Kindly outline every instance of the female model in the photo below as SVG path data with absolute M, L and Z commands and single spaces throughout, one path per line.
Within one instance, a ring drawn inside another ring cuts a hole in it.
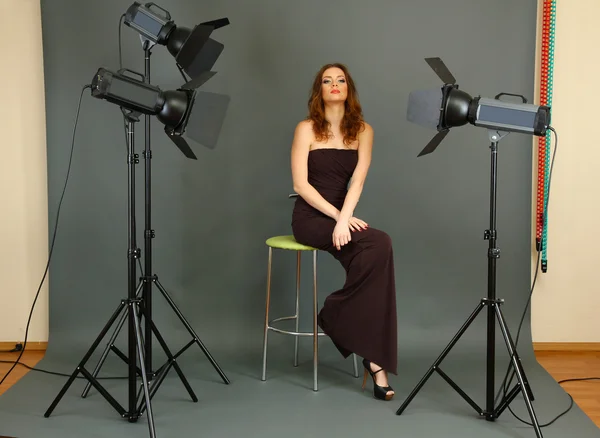
M 355 85 L 345 65 L 336 63 L 323 66 L 316 75 L 308 104 L 309 116 L 297 125 L 291 150 L 291 167 L 294 189 L 298 195 L 292 215 L 292 230 L 297 241 L 328 252 L 340 262 L 347 274 L 344 286 L 327 297 L 318 316 L 318 323 L 344 357 L 354 353 L 362 357 L 365 370 L 363 389 L 369 372 L 374 381 L 374 397 L 389 401 L 395 393 L 388 383 L 387 371 L 397 375 L 397 331 L 394 265 L 391 238 L 384 232 L 371 227 L 364 221 L 353 216 L 370 166 L 373 143 L 373 128 L 364 121 Z

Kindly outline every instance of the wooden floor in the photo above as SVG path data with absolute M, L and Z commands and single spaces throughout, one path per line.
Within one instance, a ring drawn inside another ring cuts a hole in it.
M 536 355 L 541 365 L 558 381 L 575 378 L 590 377 L 600 377 L 600 352 L 590 351 L 577 352 L 559 351 L 539 351 Z M 600 427 L 600 380 L 589 380 L 591 381 L 566 382 L 561 384 L 585 413 Z M 32 371 L 18 364 L 6 380 L 0 387 L 0 395 L 27 373 Z M 20 361 L 32 367 L 44 356 L 44 351 L 26 351 Z M 4 360 L 13 361 L 18 357 L 18 353 L 0 353 L 0 361 Z M 10 364 L 0 363 L 0 381 L 11 367 Z
M 579 352 L 557 351 L 545 351 L 535 353 L 540 364 L 558 381 L 566 379 L 594 377 L 600 378 L 600 351 L 583 351 Z M 600 380 L 586 380 L 588 381 L 565 382 L 560 384 L 572 397 L 574 401 L 592 420 L 600 429 Z

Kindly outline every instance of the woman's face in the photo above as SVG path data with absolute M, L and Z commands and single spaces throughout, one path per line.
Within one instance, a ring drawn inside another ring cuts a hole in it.
M 346 79 L 344 73 L 340 68 L 333 67 L 326 70 L 325 71 L 322 76 L 322 83 L 321 87 L 323 100 L 326 102 L 342 102 L 346 100 L 348 91 Z

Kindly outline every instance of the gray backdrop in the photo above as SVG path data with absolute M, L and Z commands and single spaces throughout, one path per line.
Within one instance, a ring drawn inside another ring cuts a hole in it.
M 306 115 L 306 103 L 313 76 L 324 62 L 346 62 L 357 84 L 366 119 L 376 130 L 372 165 L 356 215 L 391 235 L 395 251 L 398 304 L 400 376 L 391 378 L 398 394 L 396 400 L 368 411 L 364 430 L 373 432 L 375 423 L 392 431 L 401 425 L 392 414 L 487 291 L 487 244 L 482 235 L 489 224 L 490 153 L 487 131 L 469 126 L 453 130 L 435 154 L 417 159 L 417 155 L 434 134 L 404 120 L 409 91 L 441 84 L 422 58 L 442 56 L 464 90 L 490 98 L 501 92 L 520 93 L 533 101 L 534 89 L 536 1 L 515 0 L 424 0 L 416 2 L 340 0 L 321 2 L 207 0 L 200 2 L 173 0 L 160 3 L 184 26 L 227 16 L 232 23 L 212 35 L 226 47 L 215 68 L 219 73 L 202 89 L 231 95 L 232 101 L 217 149 L 211 150 L 193 145 L 199 161 L 186 160 L 165 136 L 159 123 L 152 119 L 154 271 L 234 383 L 225 389 L 198 349 L 193 348 L 181 358 L 206 410 L 221 397 L 227 412 L 239 416 L 209 427 L 218 437 L 252 433 L 244 424 L 244 414 L 263 424 L 262 437 L 278 431 L 265 425 L 276 420 L 301 437 L 303 415 L 289 414 L 301 407 L 321 426 L 329 423 L 317 414 L 337 403 L 339 418 L 365 408 L 363 398 L 355 404 L 347 394 L 330 403 L 326 397 L 340 387 L 355 395 L 360 383 L 348 377 L 351 367 L 323 340 L 320 401 L 309 402 L 311 378 L 310 341 L 304 341 L 301 372 L 290 367 L 292 341 L 272 335 L 269 375 L 275 385 L 296 375 L 296 386 L 253 387 L 259 379 L 266 279 L 267 249 L 263 241 L 272 235 L 289 234 L 291 215 L 289 153 L 295 124 Z M 121 299 L 126 296 L 127 202 L 126 150 L 121 111 L 114 105 L 85 95 L 81 110 L 69 183 L 62 209 L 50 276 L 50 343 L 44 366 L 70 373 Z M 90 82 L 98 67 L 118 69 L 118 20 L 131 1 L 105 0 L 100 7 L 76 0 L 42 1 L 48 142 L 50 232 L 54 229 L 58 202 L 67 170 L 75 112 L 81 87 Z M 506 299 L 504 311 L 514 336 L 530 290 L 532 138 L 514 133 L 501 142 L 499 157 L 498 228 L 501 256 L 498 266 L 498 295 Z M 447 360 L 455 370 L 464 372 L 458 382 L 484 396 L 485 318 L 481 316 Z M 427 416 L 411 420 L 417 435 L 431 427 L 465 437 L 463 430 L 427 420 L 428 403 L 439 393 L 448 396 L 436 408 L 466 416 L 466 425 L 493 435 L 495 426 L 470 421 L 473 411 L 436 377 L 427 387 L 428 398 L 413 401 Z M 557 404 L 540 407 L 542 421 L 548 421 L 568 407 L 568 399 L 534 361 L 528 313 L 518 347 L 532 374 L 529 379 L 544 385 L 537 400 L 554 400 Z M 74 388 L 50 420 L 41 419 L 38 424 L 60 424 L 60 417 L 77 411 L 80 430 L 93 435 L 91 402 L 114 427 L 125 427 L 102 399 L 80 401 Z M 274 264 L 272 316 L 293 311 L 294 254 L 276 253 Z M 169 418 L 196 431 L 193 419 L 204 414 L 204 427 L 221 414 L 201 409 L 182 421 L 173 416 L 174 399 L 191 409 L 182 385 L 176 382 L 157 397 L 158 423 L 163 431 Z M 155 290 L 154 319 L 174 350 L 190 339 L 180 323 Z M 152 83 L 164 89 L 180 87 L 182 79 L 165 47 L 153 48 Z M 319 260 L 320 300 L 343 283 L 344 272 L 334 259 L 324 253 Z M 124 67 L 143 72 L 143 54 L 137 33 L 124 26 L 122 33 Z M 37 375 L 25 385 L 40 388 L 35 409 L 39 418 L 65 380 Z M 139 246 L 143 248 L 143 158 L 137 169 Z M 302 313 L 308 315 L 311 307 L 309 257 L 304 258 Z M 502 420 L 516 428 L 497 436 L 535 436 L 506 413 Z M 253 396 L 277 404 L 270 410 L 246 411 Z M 30 399 L 15 396 L 10 404 L 16 431 L 20 401 L 31 409 Z M 594 430 L 579 410 L 570 417 L 570 425 Z M 506 363 L 502 338 L 498 332 L 500 351 L 498 379 L 502 378 Z M 116 359 L 105 365 L 114 375 L 126 372 Z M 143 125 L 137 125 L 137 153 L 143 149 Z M 145 421 L 125 430 L 146 436 Z M 362 431 L 350 420 L 343 436 Z M 525 419 L 529 419 L 521 401 L 515 409 Z M 562 436 L 562 431 L 549 431 L 547 436 Z M 309 316 L 301 326 L 311 327 Z
M 481 239 L 489 221 L 489 143 L 486 131 L 471 126 L 454 130 L 435 154 L 418 160 L 416 156 L 434 133 L 404 121 L 408 94 L 412 89 L 436 86 L 441 83 L 422 58 L 441 55 L 465 91 L 491 97 L 502 91 L 534 95 L 535 2 L 515 2 L 518 12 L 499 2 L 443 2 L 428 0 L 418 4 L 343 2 L 312 3 L 207 1 L 200 3 L 173 1 L 165 5 L 177 21 L 186 24 L 228 16 L 232 24 L 212 35 L 226 46 L 214 69 L 219 72 L 203 89 L 230 94 L 232 101 L 216 151 L 195 147 L 199 161 L 187 161 L 166 138 L 158 121 L 153 123 L 153 215 L 155 272 L 212 347 L 255 349 L 261 332 L 267 256 L 264 240 L 272 235 L 289 233 L 292 201 L 286 198 L 292 187 L 289 165 L 290 147 L 295 124 L 306 115 L 306 103 L 313 76 L 323 63 L 345 61 L 356 81 L 366 117 L 375 129 L 373 164 L 356 215 L 389 233 L 394 241 L 398 294 L 400 349 L 407 351 L 447 337 L 445 331 L 455 329 L 486 292 L 487 241 Z M 127 210 L 126 147 L 119 107 L 87 96 L 83 101 L 67 195 L 62 208 L 51 274 L 51 348 L 57 348 L 65 341 L 87 344 L 126 291 Z M 130 2 L 113 0 L 96 9 L 67 0 L 44 4 L 43 15 L 47 94 L 50 191 L 50 218 L 54 218 L 66 173 L 74 115 L 81 86 L 90 82 L 98 67 L 118 69 L 117 23 Z M 515 134 L 502 141 L 499 157 L 498 231 L 502 256 L 499 262 L 499 293 L 507 299 L 506 313 L 514 327 L 528 297 L 530 271 L 531 137 Z M 181 86 L 181 78 L 164 46 L 154 48 L 152 83 L 167 89 Z M 124 66 L 143 72 L 143 55 L 137 34 L 124 26 L 122 34 Z M 320 287 L 323 297 L 343 282 L 343 270 L 329 256 L 321 256 Z M 274 287 L 293 286 L 294 257 L 276 254 Z M 139 245 L 143 246 L 143 161 L 137 168 Z M 179 325 L 157 305 L 156 314 L 163 327 Z M 143 125 L 138 124 L 137 152 L 143 149 Z M 61 336 L 77 327 L 77 336 Z M 69 10 L 79 18 L 66 19 Z

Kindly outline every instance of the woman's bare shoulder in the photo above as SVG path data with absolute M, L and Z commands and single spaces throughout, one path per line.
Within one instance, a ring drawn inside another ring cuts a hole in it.
M 363 125 L 361 131 L 360 129 L 360 134 L 366 134 L 370 135 L 374 132 L 373 128 L 368 122 L 364 121 L 363 120 Z
M 296 125 L 295 132 L 295 136 L 299 137 L 303 139 L 312 141 L 314 136 L 313 129 L 313 121 L 308 119 L 303 119 Z
M 299 131 L 305 132 L 312 131 L 313 127 L 313 121 L 309 119 L 302 119 L 296 126 L 296 130 Z

